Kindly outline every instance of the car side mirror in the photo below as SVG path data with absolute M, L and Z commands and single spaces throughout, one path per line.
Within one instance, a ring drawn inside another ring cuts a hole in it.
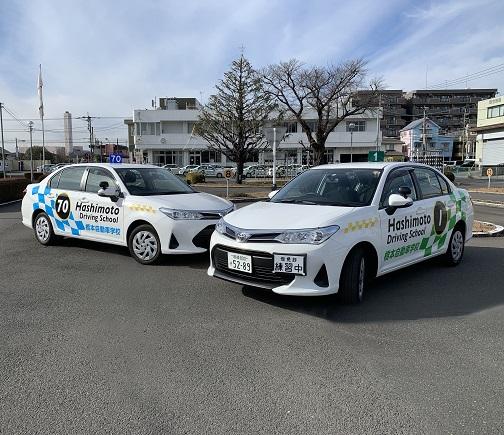
M 99 183 L 99 187 L 102 189 L 107 189 L 109 187 L 109 183 L 106 181 L 104 180 Z
M 107 187 L 99 189 L 97 193 L 99 197 L 109 197 L 113 202 L 117 202 L 118 200 L 122 195 L 118 187 L 108 187 L 108 182 L 104 181 L 99 184 L 106 183 Z
M 268 198 L 270 199 L 274 197 L 278 192 L 280 190 L 275 190 L 270 192 L 269 191 Z
M 388 206 L 395 209 L 400 208 L 405 208 L 410 206 L 414 203 L 413 202 L 412 198 L 406 196 L 406 197 L 399 194 L 391 194 L 389 197 L 388 202 Z

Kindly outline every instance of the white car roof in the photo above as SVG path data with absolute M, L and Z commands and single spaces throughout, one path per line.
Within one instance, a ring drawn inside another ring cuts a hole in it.
M 315 170 L 320 169 L 336 169 L 340 168 L 347 169 L 376 169 L 380 170 L 386 168 L 399 167 L 403 166 L 407 167 L 416 166 L 426 166 L 421 164 L 413 162 L 358 162 L 354 163 L 346 163 L 330 164 L 322 165 L 311 168 Z
M 89 167 L 101 167 L 110 169 L 119 168 L 125 168 L 129 169 L 140 168 L 160 168 L 159 166 L 148 164 L 121 163 L 112 164 L 110 163 L 80 163 L 76 164 L 72 164 L 67 166 L 76 167 L 82 166 Z

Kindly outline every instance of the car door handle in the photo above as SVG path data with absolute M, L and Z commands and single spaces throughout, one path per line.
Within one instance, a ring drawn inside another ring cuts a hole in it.
M 426 210 L 425 208 L 418 208 L 416 212 L 417 215 L 425 214 Z

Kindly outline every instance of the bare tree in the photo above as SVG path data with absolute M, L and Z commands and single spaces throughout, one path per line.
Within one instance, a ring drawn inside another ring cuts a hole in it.
M 195 134 L 205 139 L 209 144 L 209 148 L 221 152 L 237 165 L 237 182 L 241 183 L 244 165 L 258 150 L 266 145 L 262 130 L 262 126 L 276 106 L 273 96 L 265 93 L 261 75 L 253 69 L 249 61 L 242 55 L 233 62 L 229 71 L 224 74 L 224 78 L 216 86 L 217 93 L 211 96 L 202 110 L 195 128 Z
M 353 99 L 358 91 L 364 89 L 367 73 L 365 61 L 361 59 L 351 60 L 336 66 L 320 67 L 308 67 L 294 59 L 289 61 L 269 66 L 262 72 L 267 94 L 273 96 L 278 102 L 281 110 L 292 117 L 300 123 L 314 154 L 315 164 L 325 163 L 325 145 L 329 135 L 343 120 L 350 116 L 362 114 L 371 107 L 372 102 L 382 87 L 381 80 L 373 79 L 368 85 L 370 91 L 369 98 Z M 315 124 L 308 122 L 310 118 L 316 120 Z

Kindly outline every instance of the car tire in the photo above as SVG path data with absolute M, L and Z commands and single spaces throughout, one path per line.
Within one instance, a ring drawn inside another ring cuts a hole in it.
M 221 173 L 217 173 L 216 176 L 218 178 L 222 178 L 222 174 Z
M 131 256 L 140 263 L 146 265 L 150 265 L 154 264 L 158 261 L 161 254 L 161 246 L 159 238 L 156 232 L 152 226 L 147 224 L 143 224 L 133 229 L 128 238 L 128 246 Z
M 463 257 L 465 246 L 465 235 L 463 229 L 458 224 L 453 230 L 449 242 L 447 251 L 445 255 L 445 261 L 448 266 L 457 266 L 461 261 Z
M 37 241 L 43 245 L 48 246 L 53 245 L 58 241 L 58 236 L 54 232 L 50 219 L 45 212 L 41 212 L 35 217 L 33 227 Z
M 363 250 L 358 248 L 351 251 L 345 260 L 340 277 L 339 288 L 337 295 L 340 303 L 347 304 L 358 304 L 362 302 L 367 282 L 367 267 L 369 263 Z

